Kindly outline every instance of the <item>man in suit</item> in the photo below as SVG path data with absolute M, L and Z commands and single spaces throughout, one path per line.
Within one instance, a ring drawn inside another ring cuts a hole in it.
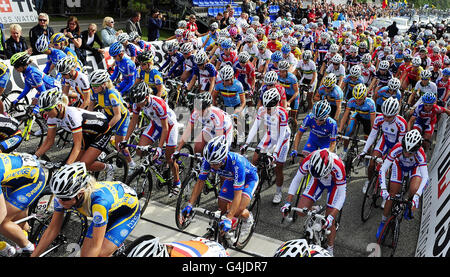
M 129 35 L 132 32 L 136 32 L 140 35 L 138 36 L 142 36 L 142 33 L 140 25 L 141 15 L 141 13 L 139 12 L 134 12 L 132 16 L 126 23 L 126 31 Z

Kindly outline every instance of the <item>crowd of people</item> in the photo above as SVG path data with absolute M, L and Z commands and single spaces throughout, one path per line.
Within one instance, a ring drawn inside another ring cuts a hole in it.
M 303 178 L 310 174 L 312 180 L 303 191 L 298 207 L 311 209 L 324 190 L 328 190 L 325 228 L 330 230 L 326 248 L 327 255 L 333 255 L 336 235 L 336 217 L 346 202 L 346 174 L 348 139 L 360 123 L 367 143 L 358 154 L 361 159 L 370 154 L 384 159 L 379 175 L 384 210 L 376 236 L 380 236 L 390 212 L 393 197 L 398 193 L 404 174 L 412 173 L 408 195 L 413 211 L 419 207 L 421 196 L 428 180 L 427 157 L 438 116 L 443 113 L 450 114 L 446 104 L 450 98 L 450 33 L 438 32 L 442 25 L 419 25 L 405 33 L 390 37 L 386 30 L 360 24 L 353 27 L 343 24 L 332 27 L 326 17 L 342 20 L 369 19 L 380 14 L 375 8 L 362 4 L 338 6 L 315 3 L 299 16 L 295 1 L 267 1 L 281 5 L 283 12 L 274 21 L 269 18 L 261 4 L 255 15 L 234 17 L 231 8 L 226 17 L 212 21 L 206 34 L 199 33 L 195 14 L 179 22 L 173 37 L 164 44 L 165 63 L 155 64 L 155 47 L 140 35 L 139 13 L 135 13 L 127 23 L 127 31 L 115 31 L 113 18 L 105 17 L 99 38 L 94 24 L 82 33 L 76 17 L 69 17 L 66 27 L 57 32 L 50 27 L 47 14 L 39 14 L 39 24 L 30 31 L 31 47 L 24 46 L 9 58 L 11 66 L 24 76 L 25 88 L 10 106 L 15 107 L 27 96 L 49 129 L 43 144 L 30 154 L 12 153 L 21 142 L 18 122 L 9 113 L 11 107 L 3 107 L 0 124 L 2 138 L 0 160 L 1 185 L 7 189 L 0 196 L 0 233 L 17 243 L 17 251 L 39 256 L 59 233 L 65 209 L 74 208 L 93 219 L 81 251 L 81 256 L 110 256 L 118 249 L 135 227 L 140 216 L 139 197 L 133 189 L 113 178 L 118 165 L 96 160 L 112 139 L 117 151 L 125 155 L 131 176 L 144 152 L 129 153 L 128 142 L 143 111 L 150 125 L 139 135 L 139 146 L 153 148 L 152 159 L 162 159 L 169 165 L 172 176 L 171 196 L 177 196 L 182 182 L 177 161 L 183 144 L 192 143 L 195 152 L 203 156 L 197 181 L 189 202 L 182 210 L 183 217 L 188 218 L 210 172 L 214 171 L 223 178 L 217 204 L 224 216 L 219 225 L 224 232 L 233 231 L 238 217 L 242 219 L 241 233 L 249 232 L 255 220 L 248 208 L 260 181 L 256 165 L 261 152 L 269 153 L 273 158 L 276 185 L 272 202 L 277 205 L 283 202 L 284 165 L 288 157 L 300 157 L 299 168 L 288 189 L 288 196 L 280 209 L 283 214 L 290 210 L 293 198 Z M 22 229 L 14 222 L 42 192 L 47 182 L 55 196 L 54 211 L 51 223 L 36 246 L 29 241 Z M 67 158 L 50 180 L 46 180 L 38 159 L 51 150 L 59 127 L 72 134 L 73 148 Z M 94 40 L 100 45 L 99 55 L 106 46 L 115 63 L 112 74 L 102 68 L 86 73 L 82 49 L 91 49 Z M 179 90 L 182 94 L 195 93 L 195 99 L 188 125 L 180 131 L 175 112 Z M 136 257 L 144 255 L 139 249 L 146 248 L 146 256 L 169 256 L 166 246 L 152 237 L 135 250 Z M 237 147 L 233 148 L 234 130 L 246 115 L 249 106 L 253 106 L 257 113 L 250 116 L 250 127 L 238 136 Z M 43 71 L 31 64 L 31 54 L 48 55 L 47 63 Z M 11 74 L 10 69 L 0 62 L 0 95 Z M 285 246 L 279 256 L 309 255 L 293 247 Z M 89 173 L 106 172 L 106 182 L 97 182 Z M 189 139 L 196 124 L 202 127 L 194 142 Z M 250 160 L 243 156 L 252 144 L 257 149 Z M 309 137 L 303 148 L 299 148 L 300 138 L 309 130 Z M 366 191 L 375 163 L 369 163 L 369 177 L 362 190 Z M 179 79 L 180 85 L 169 90 L 166 82 Z M 335 153 L 338 137 L 342 139 L 343 152 Z M 307 118 L 297 123 L 301 106 Z M 14 26 L 13 30 L 20 36 L 20 27 Z M 12 246 L 0 250 L 15 252 Z M 256 134 L 262 130 L 262 136 L 258 142 Z M 162 15 L 154 13 L 156 19 L 162 20 Z M 35 95 L 28 95 L 33 88 L 37 91 Z

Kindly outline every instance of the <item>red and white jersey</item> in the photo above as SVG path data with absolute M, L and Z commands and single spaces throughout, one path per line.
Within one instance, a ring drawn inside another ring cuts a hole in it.
M 231 118 L 228 113 L 217 107 L 212 106 L 203 112 L 203 113 L 194 109 L 191 115 L 190 119 L 190 123 L 194 125 L 197 120 L 201 124 L 203 129 L 212 130 L 223 130 L 224 132 L 228 130 L 232 127 L 232 123 Z
M 161 127 L 161 120 L 167 119 L 169 126 L 171 126 L 177 123 L 176 116 L 174 112 L 162 98 L 153 95 L 149 95 L 148 104 L 144 107 L 142 109 L 147 117 L 157 125 Z M 142 110 L 135 105 L 137 104 L 133 104 L 133 113 L 138 114 Z
M 405 119 L 401 116 L 397 115 L 392 122 L 385 121 L 383 114 L 376 116 L 372 129 L 377 131 L 381 130 L 383 135 L 388 142 L 394 144 L 400 141 L 407 132 L 407 123 Z
M 272 108 L 270 115 L 264 106 L 261 106 L 258 110 L 256 117 L 257 121 L 262 121 L 266 127 L 268 137 L 269 136 L 277 142 L 279 138 L 283 140 L 290 137 L 290 132 L 285 132 L 285 136 L 282 138 L 279 137 L 281 127 L 288 127 L 288 115 L 287 111 L 283 108 L 279 106 Z
M 417 151 L 415 155 L 409 158 L 405 158 L 403 155 L 403 149 L 401 141 L 392 148 L 388 155 L 386 160 L 390 162 L 393 162 L 398 161 L 402 167 L 403 168 L 412 168 L 418 166 L 426 166 L 427 164 L 426 155 L 422 147 Z
M 364 80 L 364 84 L 369 85 L 372 78 L 376 73 L 376 69 L 374 65 L 372 63 L 370 66 L 366 66 L 366 65 L 361 66 L 361 75 L 362 75 Z
M 325 186 L 329 187 L 334 184 L 339 186 L 340 185 L 346 185 L 346 180 L 345 167 L 341 159 L 334 153 L 329 153 L 334 159 L 334 164 L 330 174 L 322 178 L 319 178 L 319 181 Z M 305 158 L 299 167 L 298 171 L 304 176 L 305 176 L 309 173 L 311 165 L 310 160 L 312 153 Z

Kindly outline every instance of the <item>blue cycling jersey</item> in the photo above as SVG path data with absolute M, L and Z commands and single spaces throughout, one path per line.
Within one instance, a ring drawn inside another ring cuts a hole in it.
M 233 84 L 230 86 L 225 86 L 223 82 L 216 84 L 215 89 L 217 91 L 221 94 L 223 99 L 224 105 L 226 107 L 235 107 L 240 105 L 241 103 L 240 98 L 240 94 L 244 94 L 244 90 L 242 85 L 240 81 L 234 79 Z
M 241 155 L 233 152 L 229 152 L 226 159 L 224 166 L 215 172 L 226 179 L 224 180 L 229 180 L 233 181 L 233 186 L 234 190 L 243 190 L 245 185 L 248 180 L 257 180 L 257 168 L 253 165 L 252 165 L 248 159 Z M 198 178 L 204 181 L 206 180 L 211 169 L 210 165 L 204 158 L 203 160 L 200 174 Z
M 285 89 L 286 95 L 292 96 L 295 92 L 293 86 L 298 83 L 298 81 L 296 77 L 293 73 L 289 72 L 288 71 L 286 78 L 282 78 L 279 74 L 278 76 L 278 80 L 280 85 Z
M 378 97 L 376 100 L 376 104 L 377 106 L 381 106 L 385 100 L 393 96 L 399 100 L 400 102 L 401 98 L 401 94 L 400 90 L 397 89 L 397 91 L 393 93 L 390 92 L 388 86 L 383 86 L 377 93 Z
M 210 63 L 206 63 L 203 69 L 200 69 L 198 66 L 196 69 L 194 68 L 193 74 L 197 76 L 197 81 L 200 86 L 201 91 L 209 91 L 210 87 L 210 78 L 212 77 L 216 77 L 217 75 L 217 71 L 214 65 Z
M 55 87 L 59 87 L 60 84 L 53 78 L 51 76 L 47 75 L 42 72 L 36 67 L 29 65 L 23 73 L 25 86 L 22 92 L 16 100 L 20 100 L 27 95 L 30 90 L 34 88 L 38 91 L 35 97 L 39 97 L 40 94 L 45 91 Z
M 138 54 L 142 52 L 142 50 L 138 47 L 135 45 L 131 43 L 128 43 L 125 47 L 125 53 L 130 57 L 136 57 Z
M 328 94 L 326 90 L 325 91 L 325 86 L 322 85 L 319 89 L 318 91 L 319 95 L 321 98 L 321 100 L 326 100 L 328 101 L 330 105 L 337 106 L 336 103 L 336 101 L 342 101 L 343 97 L 343 92 L 342 90 L 339 86 L 335 85 L 334 84 L 332 89 Z
M 116 66 L 114 71 L 110 78 L 113 81 L 117 78 L 119 73 L 123 74 L 122 75 L 122 82 L 118 85 L 116 87 L 117 89 L 122 95 L 128 91 L 134 84 L 136 80 L 137 76 L 137 72 L 135 63 L 129 58 L 125 56 L 123 56 L 122 60 L 118 61 L 116 61 Z
M 395 53 L 394 58 L 394 63 L 395 67 L 399 68 L 398 67 L 404 62 L 404 53 L 397 53 L 399 52 Z
M 2 70 L 5 72 L 1 75 L 0 76 L 0 88 L 6 88 L 8 82 L 10 78 L 10 71 L 8 67 L 2 63 L 0 61 L 0 70 Z
M 48 74 L 50 70 L 50 68 L 52 64 L 56 66 L 57 62 L 68 55 L 61 50 L 53 48 L 48 48 L 52 51 L 51 52 L 47 57 L 47 60 L 46 65 L 43 71 L 46 74 Z
M 345 93 L 345 99 L 349 99 L 352 95 L 352 92 L 355 85 L 362 83 L 364 83 L 364 79 L 363 76 L 359 76 L 356 80 L 353 80 L 350 75 L 348 75 L 344 78 L 343 83 L 347 85 Z
M 183 55 L 179 52 L 174 53 L 176 54 L 171 55 L 167 55 L 166 58 L 165 62 L 160 68 L 161 71 L 167 67 L 171 62 L 173 64 L 171 65 L 176 65 L 180 59 L 181 60 L 183 57 Z M 169 70 L 172 70 L 172 72 L 182 72 L 182 64 L 179 64 L 179 66 L 175 68 L 173 67 Z M 175 74 L 175 76 L 179 76 L 177 75 Z M 168 74 L 169 76 L 171 75 L 169 74 Z
M 303 133 L 309 128 L 311 129 L 310 136 L 319 139 L 327 138 L 329 142 L 330 141 L 335 141 L 337 132 L 337 123 L 332 117 L 328 117 L 323 125 L 318 125 L 312 113 L 309 113 L 305 118 L 299 128 L 299 131 Z
M 356 98 L 351 98 L 348 103 L 347 105 L 347 109 L 351 109 L 353 110 L 361 116 L 361 118 L 369 120 L 371 114 L 375 113 L 375 104 L 373 100 L 371 98 L 367 97 L 362 105 L 358 105 L 357 102 Z

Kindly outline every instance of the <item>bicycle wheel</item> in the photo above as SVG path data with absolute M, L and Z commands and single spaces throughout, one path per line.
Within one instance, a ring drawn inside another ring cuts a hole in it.
M 66 210 L 65 213 L 63 222 L 60 233 L 56 239 L 48 246 L 46 250 L 41 256 L 50 257 L 56 257 L 69 256 L 74 257 L 78 256 L 85 237 L 88 229 L 88 222 L 86 217 L 76 210 Z M 47 224 L 42 224 L 38 235 L 36 239 L 36 243 L 38 244 L 40 239 L 44 233 L 50 222 L 49 220 Z
M 124 183 L 126 183 L 128 174 L 128 164 L 126 159 L 124 155 L 120 153 L 114 152 L 113 152 L 109 154 L 100 162 L 102 162 L 106 164 L 114 165 L 116 166 L 116 170 L 114 172 L 113 180 L 120 181 Z M 106 180 L 107 176 L 106 175 L 106 170 L 101 171 L 97 172 L 95 174 L 96 179 L 102 181 Z
M 195 211 L 193 211 L 189 219 L 184 221 L 182 211 L 184 207 L 186 207 L 189 200 L 191 198 L 192 192 L 197 181 L 197 173 L 191 173 L 188 178 L 185 179 L 181 187 L 177 200 L 175 214 L 175 220 L 177 227 L 181 230 L 185 229 L 190 224 L 192 220 L 195 216 Z M 194 207 L 198 207 L 200 203 L 201 195 L 200 193 L 199 196 L 194 206 Z
M 248 209 L 251 214 L 252 212 L 253 218 L 253 224 L 251 227 L 249 232 L 245 235 L 241 235 L 241 233 L 243 221 L 241 218 L 239 221 L 236 230 L 235 235 L 236 233 L 237 239 L 235 245 L 236 249 L 242 249 L 247 245 L 251 238 L 257 225 L 259 217 L 260 209 L 260 198 L 259 194 L 255 194 L 255 195 L 251 201 Z
M 296 195 L 296 199 L 294 203 L 293 207 L 298 207 L 299 202 L 301 198 L 303 190 L 305 189 L 308 184 L 309 178 L 307 178 L 311 175 L 307 175 L 302 178 L 302 181 L 300 186 L 298 190 Z M 298 217 L 298 213 L 296 212 L 294 212 L 292 216 L 292 221 L 295 222 Z
M 151 175 L 145 171 L 143 167 L 138 168 L 127 180 L 126 184 L 131 187 L 135 190 L 137 194 L 137 198 L 139 199 L 140 205 L 141 216 L 143 215 L 148 205 L 151 196 L 153 184 L 153 180 Z
M 37 218 L 33 218 L 28 221 L 29 228 L 28 233 L 29 240 L 33 243 L 35 243 L 40 229 L 40 225 L 49 220 L 46 219 L 51 218 L 54 211 L 54 194 L 50 191 L 49 187 L 46 187 L 37 200 L 30 205 L 28 209 L 28 215 L 36 214 Z
M 178 158 L 179 172 L 179 177 L 180 181 L 184 181 L 187 176 L 191 175 L 193 167 L 193 163 L 194 163 L 193 159 L 186 155 L 180 155 L 179 160 Z M 184 154 L 193 155 L 194 153 L 192 146 L 188 144 L 186 144 L 180 149 L 180 153 Z
M 368 218 L 369 218 L 372 211 L 376 204 L 377 198 L 378 198 L 376 194 L 377 194 L 378 180 L 377 176 L 373 176 L 368 186 L 363 199 L 361 213 L 361 221 L 366 222 Z
M 383 228 L 377 241 L 377 243 L 381 246 L 385 246 L 391 249 L 390 255 L 388 256 L 392 257 L 394 254 L 397 246 L 399 235 L 399 223 L 396 217 L 392 216 L 386 221 L 386 222 Z
M 4 105 L 4 110 L 7 111 L 11 108 L 11 104 L 14 100 L 18 99 L 17 98 L 21 93 L 21 91 L 17 90 L 13 90 L 8 93 L 6 92 L 3 93 L 0 98 Z M 29 105 L 29 101 L 27 97 L 25 97 L 19 101 L 18 104 L 23 104 L 24 107 L 28 107 Z

